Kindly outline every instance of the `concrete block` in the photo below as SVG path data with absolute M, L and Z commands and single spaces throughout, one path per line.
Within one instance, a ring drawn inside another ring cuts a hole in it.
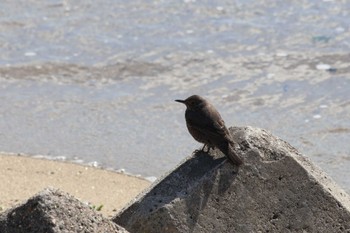
M 25 203 L 0 214 L 0 233 L 53 233 L 74 232 L 95 233 L 95 232 L 128 233 L 125 229 L 105 218 L 100 214 L 95 212 L 87 205 L 81 202 L 72 196 L 56 189 L 45 189 L 45 190 L 31 198 Z
M 286 142 L 272 135 L 264 130 L 250 127 L 230 128 L 233 138 L 238 143 L 240 148 L 236 148 L 236 153 L 244 158 L 244 165 L 237 167 L 231 164 L 218 150 L 208 153 L 198 151 L 182 163 L 126 207 L 114 217 L 113 221 L 134 233 L 189 232 L 305 232 L 350 232 L 350 197 L 341 189 L 323 172 Z

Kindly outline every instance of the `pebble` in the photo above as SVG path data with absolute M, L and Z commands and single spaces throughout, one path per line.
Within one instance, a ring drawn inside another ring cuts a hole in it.
M 215 8 L 219 11 L 223 11 L 224 9 L 224 7 L 220 6 L 218 6 Z
M 342 27 L 338 27 L 334 30 L 338 33 L 341 33 L 345 31 L 346 30 Z
M 93 161 L 87 164 L 90 166 L 93 167 L 98 167 L 99 165 L 97 161 Z
M 157 177 L 151 176 L 147 177 L 145 177 L 145 179 L 153 183 L 154 182 L 157 180 Z
M 276 75 L 273 73 L 269 73 L 268 75 L 267 73 L 267 78 L 270 79 L 274 77 Z
M 284 57 L 288 56 L 288 54 L 284 52 L 280 52 L 276 53 L 276 56 L 279 57 Z
M 35 56 L 38 55 L 34 52 L 27 52 L 23 55 L 31 57 L 31 56 Z
M 120 169 L 116 171 L 120 173 L 122 174 L 125 174 L 126 170 L 123 168 Z
M 322 64 L 317 64 L 316 67 L 316 69 L 321 70 L 330 70 L 331 68 L 332 67 L 328 64 L 326 64 L 320 63 Z

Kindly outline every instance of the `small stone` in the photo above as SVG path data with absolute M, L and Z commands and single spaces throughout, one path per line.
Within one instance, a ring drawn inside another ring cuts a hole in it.
M 346 30 L 342 27 L 338 27 L 334 30 L 338 33 L 341 33 L 345 31 Z
M 154 182 L 157 180 L 157 177 L 151 176 L 147 177 L 145 177 L 145 179 L 153 183 Z
M 321 63 L 322 64 L 317 64 L 316 67 L 316 69 L 321 70 L 327 70 L 331 69 L 331 66 L 329 64 L 325 64 Z
M 30 57 L 38 55 L 34 52 L 26 52 L 24 55 Z
M 123 168 L 120 169 L 116 171 L 123 174 L 125 173 L 125 169 Z
M 268 73 L 270 74 L 267 74 L 267 78 L 270 79 L 274 77 L 276 75 L 272 73 Z
M 98 162 L 97 161 L 93 161 L 87 164 L 91 165 L 90 166 L 94 167 L 98 167 Z
M 280 52 L 276 53 L 276 56 L 279 57 L 284 57 L 288 56 L 288 54 L 284 52 Z

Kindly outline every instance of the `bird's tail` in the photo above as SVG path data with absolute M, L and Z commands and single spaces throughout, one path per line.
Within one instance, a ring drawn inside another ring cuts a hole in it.
M 234 143 L 228 142 L 221 144 L 219 148 L 229 159 L 233 164 L 238 165 L 238 166 L 243 164 L 243 159 L 238 156 L 234 149 Z

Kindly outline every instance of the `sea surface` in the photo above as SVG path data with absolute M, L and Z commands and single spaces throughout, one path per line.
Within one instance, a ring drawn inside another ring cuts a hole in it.
M 194 94 L 205 96 L 217 107 L 228 126 L 252 126 L 266 129 L 294 146 L 330 175 L 340 186 L 350 193 L 350 0 L 308 0 L 292 1 L 260 0 L 210 1 L 188 0 L 179 1 L 145 0 L 126 1 L 108 0 L 96 1 L 88 0 L 64 1 L 4 0 L 0 5 L 0 151 L 44 156 L 53 159 L 62 159 L 101 166 L 147 177 L 158 177 L 170 170 L 200 146 L 187 132 L 184 119 L 185 107 L 173 101 Z

